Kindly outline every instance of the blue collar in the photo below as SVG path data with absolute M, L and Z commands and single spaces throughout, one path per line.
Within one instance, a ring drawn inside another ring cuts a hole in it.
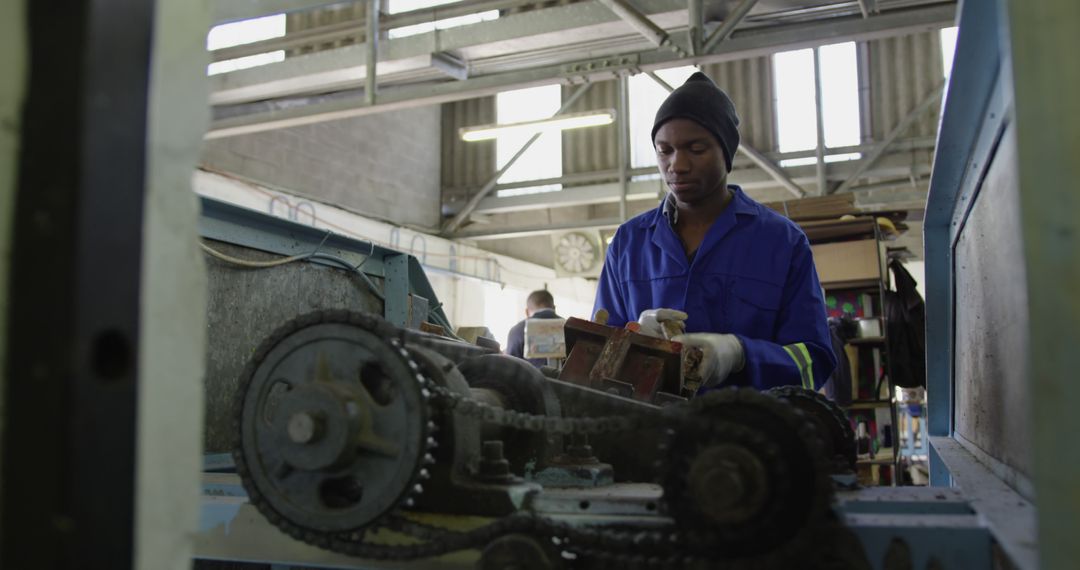
M 745 195 L 741 188 L 737 185 L 727 185 L 733 191 L 733 199 L 729 207 L 734 206 L 736 215 L 750 215 L 755 216 L 759 214 L 755 203 Z M 655 225 L 661 217 L 667 220 L 670 226 L 674 228 L 677 222 L 678 216 L 678 211 L 674 195 L 669 191 L 662 200 L 660 206 L 658 214 L 652 221 L 651 225 Z

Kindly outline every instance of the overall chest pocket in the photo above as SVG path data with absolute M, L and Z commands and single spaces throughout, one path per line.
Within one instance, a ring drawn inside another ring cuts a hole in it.
M 731 320 L 732 329 L 755 339 L 772 340 L 775 330 L 782 299 L 782 287 L 766 282 L 743 278 L 735 278 L 732 283 L 728 300 L 727 314 Z

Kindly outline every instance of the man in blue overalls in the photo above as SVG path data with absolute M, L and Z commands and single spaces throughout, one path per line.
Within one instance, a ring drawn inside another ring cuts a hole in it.
M 836 367 L 821 289 L 806 236 L 796 224 L 750 199 L 739 187 L 726 182 L 739 141 L 738 120 L 732 101 L 700 71 L 671 93 L 657 112 L 652 133 L 659 169 L 670 190 L 658 208 L 639 215 L 620 226 L 610 245 L 600 279 L 594 311 L 602 308 L 609 312 L 608 325 L 620 326 L 637 319 L 643 332 L 703 348 L 703 389 L 729 385 L 752 386 L 762 390 L 781 385 L 799 385 L 817 390 Z

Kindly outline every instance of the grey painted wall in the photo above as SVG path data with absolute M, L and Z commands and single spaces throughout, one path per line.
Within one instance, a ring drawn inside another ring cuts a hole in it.
M 438 105 L 267 132 L 205 141 L 200 163 L 209 168 L 229 172 L 347 208 L 363 215 L 399 224 L 429 228 L 437 227 L 440 215 L 440 148 L 441 114 Z

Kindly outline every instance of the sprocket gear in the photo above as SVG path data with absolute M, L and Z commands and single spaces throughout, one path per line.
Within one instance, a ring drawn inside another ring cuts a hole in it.
M 689 403 L 688 416 L 671 431 L 662 451 L 666 456 L 661 481 L 668 511 L 696 549 L 704 545 L 733 566 L 778 567 L 813 552 L 816 526 L 827 515 L 832 491 L 820 439 L 812 422 L 799 410 L 783 400 L 746 388 L 730 388 L 704 394 Z
M 839 405 L 818 392 L 797 386 L 784 386 L 771 389 L 767 393 L 787 401 L 808 415 L 815 424 L 819 432 L 823 436 L 824 452 L 831 460 L 838 460 L 841 466 L 847 470 L 854 469 L 856 458 L 855 436 L 846 413 Z
M 234 407 L 236 441 L 233 453 L 238 473 L 253 505 L 270 521 L 292 537 L 326 548 L 342 541 L 358 541 L 366 530 L 394 510 L 411 505 L 412 497 L 423 490 L 418 482 L 435 443 L 431 435 L 428 381 L 402 345 L 399 329 L 372 315 L 341 310 L 307 313 L 282 325 L 260 345 L 244 369 Z

